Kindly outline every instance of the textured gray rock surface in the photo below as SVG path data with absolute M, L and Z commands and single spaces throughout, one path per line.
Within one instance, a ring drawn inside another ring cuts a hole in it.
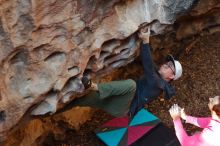
M 59 104 L 68 102 L 76 97 L 76 93 L 85 91 L 81 79 L 84 72 L 95 74 L 105 74 L 115 68 L 123 66 L 134 60 L 137 55 L 137 50 L 139 42 L 136 37 L 135 33 L 143 23 L 151 23 L 154 34 L 162 33 L 164 25 L 172 24 L 176 19 L 177 14 L 186 10 L 191 6 L 194 0 L 130 0 L 126 1 L 122 0 L 113 0 L 109 1 L 97 0 L 90 1 L 86 0 L 67 0 L 63 1 L 55 0 L 0 0 L 0 79 L 1 83 L 0 94 L 0 136 L 6 135 L 11 128 L 20 121 L 24 113 L 32 112 L 28 109 L 37 106 L 31 114 L 38 115 L 44 114 L 49 112 L 54 113 Z

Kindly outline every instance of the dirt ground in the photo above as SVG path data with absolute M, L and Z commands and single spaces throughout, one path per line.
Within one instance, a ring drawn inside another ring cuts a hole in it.
M 180 55 L 179 58 L 183 66 L 183 75 L 180 80 L 173 82 L 177 92 L 176 96 L 169 100 L 165 100 L 161 97 L 146 106 L 147 109 L 157 116 L 169 127 L 173 128 L 172 121 L 168 112 L 168 111 L 172 104 L 177 103 L 182 107 L 184 107 L 186 113 L 195 116 L 209 116 L 210 114 L 207 104 L 208 104 L 208 98 L 216 95 L 220 95 L 220 42 L 219 44 L 220 33 L 215 33 L 215 34 L 200 36 L 198 40 L 191 49 L 187 50 Z M 64 140 L 57 140 L 53 135 L 49 135 L 43 145 L 47 146 L 55 145 L 70 146 L 68 145 L 81 146 L 103 146 L 102 142 L 95 136 L 94 130 L 104 123 L 112 118 L 111 116 L 104 112 L 100 110 L 95 110 L 95 114 L 94 114 L 92 119 L 84 124 L 79 131 L 69 130 L 65 133 L 66 137 Z M 116 74 L 118 74 L 117 79 L 131 78 L 136 79 L 142 72 L 141 68 L 138 61 L 136 61 L 127 67 L 118 70 Z M 183 124 L 189 134 L 199 130 L 199 129 L 195 127 L 188 124 Z

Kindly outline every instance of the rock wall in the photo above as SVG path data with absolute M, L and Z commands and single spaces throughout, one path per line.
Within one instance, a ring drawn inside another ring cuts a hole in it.
M 57 114 L 49 117 L 39 118 L 35 118 L 20 125 L 19 129 L 14 130 L 9 136 L 9 138 L 5 141 L 1 143 L 0 142 L 1 146 L 10 146 L 14 145 L 27 146 L 39 146 L 48 134 L 53 133 L 58 139 L 62 140 L 63 137 L 65 137 L 64 133 L 70 129 L 80 130 L 79 129 L 79 127 L 88 120 L 91 119 L 92 111 L 87 107 L 84 108 L 80 108 L 80 110 L 77 108 L 72 109 L 68 111 L 66 111 L 61 114 Z
M 64 1 L 52 0 L 0 0 L 0 79 L 1 83 L 0 90 L 0 133 L 2 140 L 22 118 L 24 114 L 31 115 L 43 115 L 49 113 L 53 114 L 60 108 L 75 98 L 82 95 L 85 91 L 81 81 L 81 77 L 85 72 L 94 78 L 109 73 L 114 69 L 125 65 L 133 61 L 138 55 L 137 49 L 139 45 L 139 41 L 136 36 L 136 33 L 139 28 L 149 24 L 153 35 L 160 34 L 164 32 L 172 32 L 169 39 L 156 38 L 152 43 L 154 48 L 159 48 L 171 41 L 176 42 L 176 46 L 181 45 L 180 42 L 188 37 L 192 37 L 205 30 L 212 31 L 217 31 L 219 24 L 219 2 L 216 0 L 200 0 L 192 11 L 183 17 L 177 14 L 182 14 L 193 5 L 194 0 L 184 0 L 180 1 L 170 0 L 157 1 L 153 0 L 114 0 L 110 1 L 96 0 L 91 1 L 85 0 L 68 0 Z M 165 26 L 175 23 L 174 27 L 167 27 Z
M 159 35 L 151 37 L 151 43 L 152 49 L 153 47 L 155 51 L 163 52 L 165 54 L 171 52 L 177 57 L 182 53 L 186 53 L 186 55 L 189 53 L 192 47 L 198 40 L 201 36 L 208 34 L 212 34 L 220 31 L 220 2 L 217 0 L 199 0 L 190 12 L 182 15 L 178 17 L 174 24 L 166 29 L 166 33 Z M 156 56 L 156 60 L 160 60 L 161 55 L 160 57 L 157 53 Z

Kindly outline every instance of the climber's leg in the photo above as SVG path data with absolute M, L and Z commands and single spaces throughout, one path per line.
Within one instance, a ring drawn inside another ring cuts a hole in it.
M 121 116 L 126 114 L 128 110 L 130 103 L 130 102 L 134 96 L 136 88 L 136 84 L 134 80 L 129 79 L 127 80 L 115 81 L 104 83 L 98 84 L 98 91 L 93 91 L 83 97 L 76 99 L 76 102 L 75 100 L 74 105 L 83 106 L 88 106 L 96 108 L 100 108 L 111 114 L 115 116 Z

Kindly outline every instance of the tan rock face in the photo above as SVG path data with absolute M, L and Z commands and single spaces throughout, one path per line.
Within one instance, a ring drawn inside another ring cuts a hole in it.
M 57 114 L 49 117 L 33 119 L 30 121 L 25 122 L 24 124 L 20 125 L 20 128 L 18 129 L 10 135 L 7 141 L 1 143 L 1 145 L 8 146 L 14 145 L 27 146 L 35 146 L 33 145 L 39 146 L 42 138 L 44 141 L 44 137 L 48 135 L 49 133 L 53 133 L 62 140 L 63 134 L 66 130 L 70 129 L 74 129 L 78 130 L 80 125 L 84 123 L 86 121 L 91 118 L 91 113 L 94 111 L 91 111 L 89 107 L 85 107 L 83 108 L 74 108 L 65 112 L 61 114 Z M 54 124 L 55 121 L 58 124 Z
M 74 99 L 77 93 L 85 91 L 81 79 L 84 72 L 97 75 L 105 74 L 115 68 L 123 66 L 133 61 L 137 54 L 137 50 L 139 43 L 135 34 L 142 23 L 149 23 L 156 20 L 154 23 L 151 23 L 153 34 L 161 33 L 164 25 L 171 24 L 175 21 L 177 13 L 190 8 L 194 0 L 186 0 L 179 2 L 172 0 L 161 1 L 147 0 L 135 0 L 131 1 L 115 0 L 108 1 L 98 0 L 93 1 L 81 0 L 68 0 L 64 1 L 54 0 L 0 0 L 0 79 L 1 83 L 0 90 L 0 137 L 7 134 L 12 127 L 21 120 L 24 113 L 35 115 L 42 115 L 48 113 L 55 113 L 58 107 L 62 107 L 66 103 Z
M 178 40 L 184 39 L 184 38 L 196 35 L 200 33 L 202 33 L 202 31 L 207 31 L 211 32 L 218 31 L 220 27 L 219 28 L 220 22 L 220 18 L 219 20 L 220 14 L 220 4 L 218 0 L 209 0 L 211 1 L 204 0 L 200 0 L 198 4 L 189 14 L 188 17 L 182 17 L 180 21 L 177 32 L 176 31 L 176 36 Z

